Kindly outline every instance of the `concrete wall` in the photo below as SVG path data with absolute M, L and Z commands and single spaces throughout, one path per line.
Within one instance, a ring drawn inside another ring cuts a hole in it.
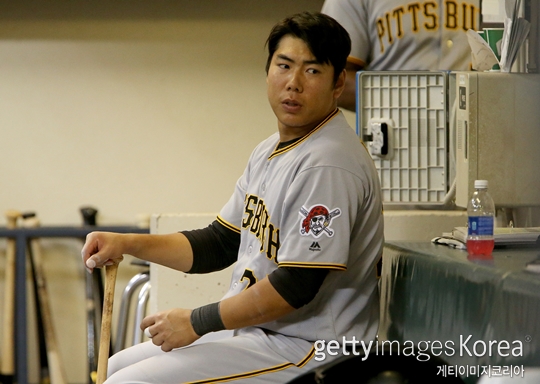
M 0 212 L 0 227 L 6 223 L 3 213 L 7 210 L 36 211 L 43 225 L 79 225 L 82 221 L 78 207 L 90 204 L 99 209 L 98 222 L 102 224 L 136 224 L 142 215 L 166 212 L 216 212 L 226 202 L 254 146 L 276 130 L 275 119 L 267 103 L 264 67 L 266 59 L 264 43 L 271 26 L 284 16 L 303 10 L 320 10 L 323 1 L 171 0 L 115 2 L 105 1 L 2 1 L 0 5 Z M 81 241 L 69 239 L 42 240 L 43 254 L 62 357 L 70 383 L 84 383 L 86 379 L 86 331 L 84 293 L 84 272 L 80 260 Z M 32 297 L 29 291 L 30 380 L 37 383 L 37 352 Z M 139 271 L 127 259 L 118 275 L 117 298 L 130 277 Z M 0 239 L 0 306 L 4 299 L 5 240 Z

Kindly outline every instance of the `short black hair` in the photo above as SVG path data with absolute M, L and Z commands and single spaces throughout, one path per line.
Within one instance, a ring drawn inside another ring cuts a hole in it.
M 334 69 L 334 83 L 345 67 L 351 48 L 351 41 L 348 33 L 336 20 L 329 16 L 318 12 L 302 12 L 286 18 L 276 24 L 271 31 L 266 43 L 268 50 L 268 56 L 266 66 L 266 74 L 268 72 L 272 58 L 282 38 L 288 35 L 302 39 L 307 45 L 312 53 L 318 61 L 324 64 L 331 64 Z

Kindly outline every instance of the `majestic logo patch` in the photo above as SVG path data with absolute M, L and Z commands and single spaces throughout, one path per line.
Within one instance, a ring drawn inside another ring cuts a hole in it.
M 318 239 L 324 231 L 328 237 L 333 237 L 334 232 L 330 227 L 333 219 L 341 215 L 341 212 L 339 208 L 334 209 L 330 211 L 323 205 L 314 205 L 309 211 L 304 207 L 300 208 L 300 213 L 304 218 L 300 224 L 300 234 L 306 236 L 311 235 Z
M 321 251 L 321 247 L 318 242 L 314 241 L 309 248 L 310 251 Z

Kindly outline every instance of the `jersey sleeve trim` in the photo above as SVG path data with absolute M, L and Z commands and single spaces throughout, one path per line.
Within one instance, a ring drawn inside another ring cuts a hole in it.
M 241 232 L 240 228 L 235 226 L 232 224 L 228 222 L 218 215 L 217 217 L 217 221 L 222 225 L 230 230 L 231 230 L 239 234 L 241 233 Z
M 312 347 L 312 348 L 304 358 L 299 362 L 295 364 L 297 367 L 301 368 L 303 367 L 314 357 L 315 353 L 315 346 Z
M 283 261 L 285 262 L 280 262 L 278 263 L 278 267 L 288 267 L 311 268 L 320 268 L 338 270 L 343 270 L 343 271 L 347 270 L 347 269 L 346 265 L 341 264 L 325 263 L 313 263 L 301 262 Z
M 366 63 L 366 62 L 361 59 L 351 56 L 350 55 L 347 59 L 347 61 L 353 64 L 361 66 L 363 68 L 365 68 L 367 64 Z

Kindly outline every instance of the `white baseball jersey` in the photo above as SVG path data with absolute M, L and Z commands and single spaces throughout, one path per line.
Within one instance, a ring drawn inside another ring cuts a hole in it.
M 477 30 L 480 26 L 480 0 L 459 1 L 455 0 L 425 0 L 421 1 L 383 0 L 326 0 L 321 11 L 336 19 L 350 34 L 352 45 L 349 61 L 360 65 L 370 70 L 471 70 L 471 51 L 466 35 L 468 29 Z
M 235 265 L 230 288 L 225 297 L 234 296 L 281 266 L 315 268 L 326 268 L 330 270 L 318 293 L 310 303 L 278 320 L 263 324 L 261 328 L 306 340 L 351 340 L 353 335 L 359 340 L 373 340 L 377 332 L 379 305 L 376 271 L 376 265 L 382 253 L 383 241 L 383 220 L 379 181 L 372 159 L 340 111 L 336 109 L 331 115 L 309 134 L 287 147 L 276 150 L 279 140 L 277 133 L 260 143 L 253 152 L 244 173 L 238 181 L 235 192 L 221 211 L 218 219 L 228 227 L 242 232 L 238 260 Z
M 379 181 L 372 159 L 340 111 L 336 110 L 312 132 L 289 146 L 277 150 L 279 137 L 277 133 L 258 145 L 252 154 L 245 171 L 237 183 L 235 192 L 218 217 L 221 223 L 241 233 L 240 249 L 227 297 L 235 295 L 282 266 L 330 269 L 318 293 L 311 302 L 277 321 L 234 331 L 236 336 L 204 342 L 214 334 L 206 335 L 197 343 L 165 353 L 151 342 L 141 343 L 115 354 L 109 361 L 107 383 L 157 383 L 200 382 L 283 383 L 336 357 L 328 356 L 321 362 L 314 358 L 314 340 L 346 342 L 375 339 L 380 311 L 376 272 L 376 265 L 382 253 L 383 241 L 383 220 Z

